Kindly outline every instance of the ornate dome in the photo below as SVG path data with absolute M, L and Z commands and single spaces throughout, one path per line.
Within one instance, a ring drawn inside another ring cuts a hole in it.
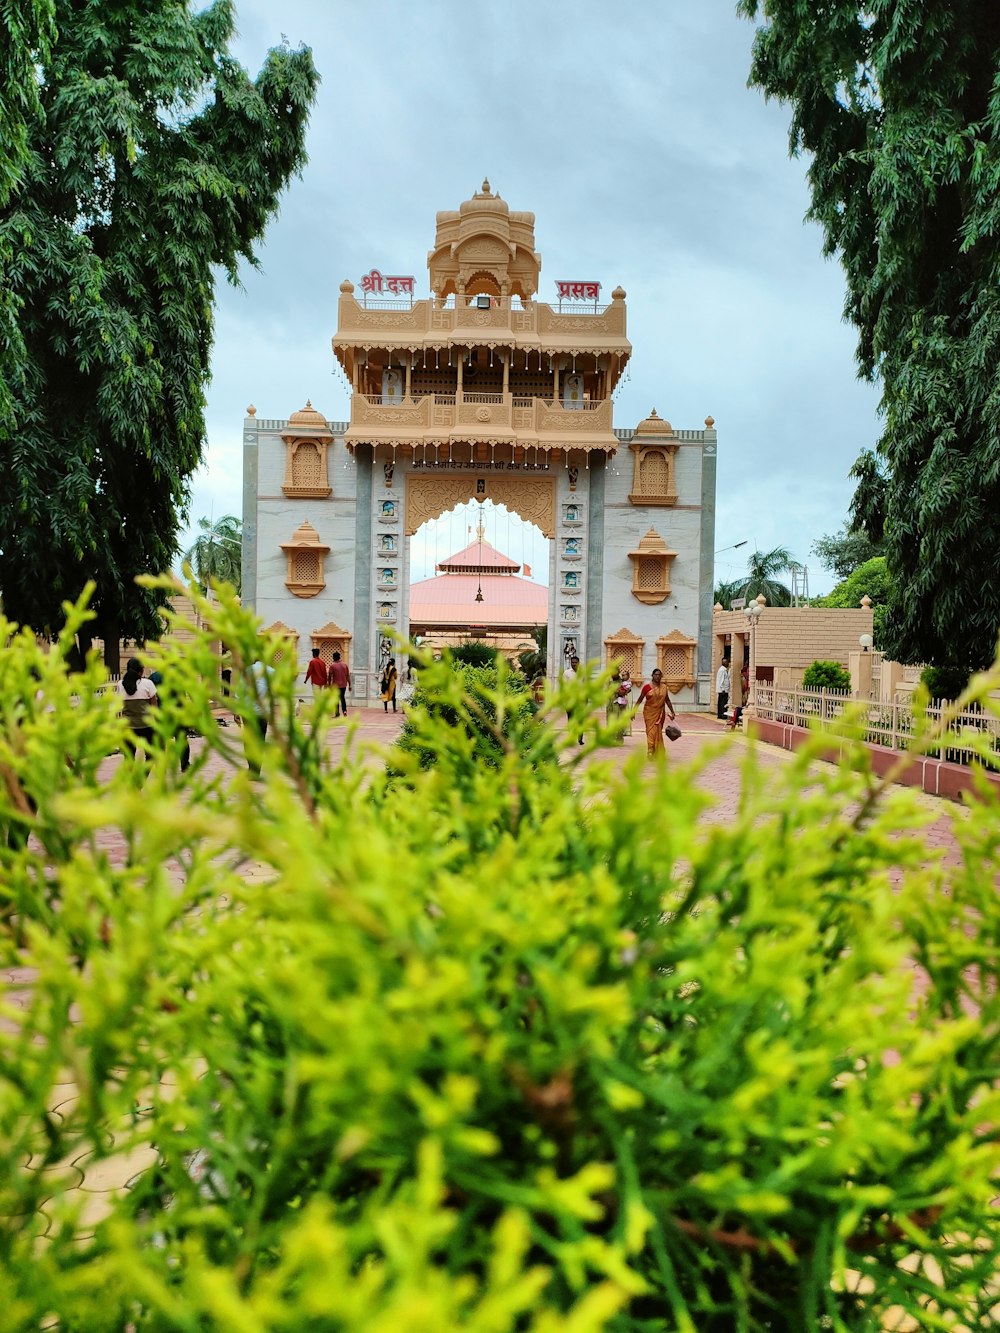
M 312 407 L 311 400 L 307 400 L 306 406 L 291 414 L 281 438 L 288 440 L 305 436 L 315 438 L 320 437 L 328 439 L 333 439 L 326 417 Z
M 639 423 L 635 430 L 636 435 L 670 436 L 674 433 L 671 423 L 665 419 L 659 417 L 654 407 L 648 417 Z

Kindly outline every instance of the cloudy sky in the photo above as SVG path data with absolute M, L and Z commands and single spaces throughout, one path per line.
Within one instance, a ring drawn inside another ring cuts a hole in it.
M 255 74 L 269 45 L 310 44 L 323 80 L 308 132 L 309 164 L 288 191 L 241 291 L 220 285 L 206 463 L 194 479 L 192 517 L 241 512 L 241 420 L 250 401 L 262 417 L 285 417 L 309 399 L 333 421 L 348 417 L 348 388 L 330 353 L 340 282 L 370 270 L 414 275 L 424 296 L 436 210 L 457 208 L 487 178 L 512 208 L 536 213 L 536 245 L 543 259 L 540 299 L 554 300 L 556 278 L 597 279 L 607 296 L 618 283 L 626 289 L 632 364 L 616 396 L 615 425 L 633 426 L 654 408 L 679 428 L 700 428 L 711 413 L 719 433 L 716 578 L 739 574 L 748 550 L 785 545 L 809 570 L 810 593 L 827 591 L 834 581 L 809 552 L 814 539 L 841 526 L 853 489 L 847 473 L 858 453 L 878 438 L 877 394 L 854 377 L 854 332 L 842 322 L 843 280 L 838 264 L 822 257 L 820 230 L 802 221 L 808 205 L 804 161 L 787 157 L 788 110 L 746 87 L 754 28 L 736 17 L 734 0 L 648 0 L 609 6 L 605 0 L 508 0 L 504 5 L 475 0 L 238 0 L 240 35 L 234 53 Z

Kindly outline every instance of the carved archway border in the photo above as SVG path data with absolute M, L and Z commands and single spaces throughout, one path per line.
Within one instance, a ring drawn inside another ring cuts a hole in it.
M 406 476 L 405 533 L 412 537 L 423 523 L 436 518 L 469 499 L 489 500 L 506 508 L 539 527 L 546 538 L 553 539 L 556 534 L 555 478 L 535 476 L 517 477 L 487 472 L 479 474 L 471 470 L 468 474 L 443 476 Z

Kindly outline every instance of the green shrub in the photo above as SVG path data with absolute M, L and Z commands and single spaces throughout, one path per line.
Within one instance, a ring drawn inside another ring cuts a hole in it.
M 485 668 L 494 667 L 497 661 L 502 655 L 494 648 L 489 645 L 476 641 L 468 641 L 448 651 L 447 655 L 453 663 L 472 667 Z
M 390 778 L 377 751 L 328 758 L 323 700 L 312 727 L 295 716 L 293 668 L 224 589 L 217 607 L 194 595 L 198 611 L 231 652 L 244 732 L 216 727 L 209 706 L 213 658 L 206 636 L 148 654 L 176 683 L 156 722 L 164 746 L 147 773 L 119 760 L 102 776 L 96 766 L 123 735 L 114 701 L 61 670 L 68 640 L 48 660 L 22 635 L 0 657 L 0 824 L 38 837 L 0 842 L 0 885 L 13 920 L 2 941 L 4 965 L 31 979 L 0 1025 L 0 1293 L 6 1330 L 30 1330 L 55 1317 L 66 1330 L 473 1330 L 497 1333 L 878 1329 L 891 1306 L 915 1314 L 921 1327 L 989 1326 L 998 1256 L 996 1196 L 1000 1005 L 995 802 L 959 825 L 961 862 L 944 877 L 919 835 L 934 814 L 902 788 L 883 791 L 864 765 L 809 768 L 810 751 L 758 773 L 751 751 L 736 815 L 713 820 L 695 768 L 634 759 L 581 766 L 576 738 L 588 707 L 603 715 L 606 682 L 573 681 L 551 706 L 569 727 L 523 717 L 509 673 L 462 696 L 458 674 L 421 669 L 420 741 L 437 755 L 427 770 L 409 753 Z M 73 1161 L 136 1153 L 135 1179 L 98 1223 L 84 1214 Z M 253 719 L 246 673 L 257 654 L 269 665 L 264 781 L 252 782 L 241 750 Z M 169 746 L 181 722 L 196 725 L 229 774 L 212 778 L 200 752 L 182 781 Z M 444 720 L 446 708 L 467 719 L 489 695 L 495 704 L 493 762 L 478 763 L 478 735 Z
M 418 685 L 409 704 L 390 765 L 392 773 L 399 772 L 400 755 L 415 755 L 422 769 L 436 763 L 441 725 L 465 735 L 469 743 L 468 762 L 498 768 L 506 750 L 515 745 L 523 750 L 532 744 L 528 734 L 536 729 L 534 704 L 527 681 L 511 669 L 505 659 L 499 656 L 487 667 L 463 665 L 448 657 L 438 662 L 429 657 L 418 662 Z
M 839 663 L 832 661 L 816 660 L 804 671 L 802 683 L 804 689 L 820 689 L 849 690 L 851 686 L 850 672 Z
M 926 689 L 931 700 L 955 701 L 960 696 L 968 683 L 971 672 L 965 667 L 950 665 L 925 667 L 920 676 L 920 682 Z

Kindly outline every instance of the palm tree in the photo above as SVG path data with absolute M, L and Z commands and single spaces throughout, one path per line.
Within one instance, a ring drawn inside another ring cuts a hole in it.
M 193 544 L 183 557 L 185 563 L 191 565 L 196 580 L 206 589 L 210 580 L 230 583 L 239 594 L 241 587 L 242 537 L 241 519 L 231 515 L 227 515 L 214 522 L 204 517 L 197 520 L 201 531 Z
M 793 559 L 788 549 L 783 547 L 777 547 L 767 552 L 754 551 L 749 557 L 747 564 L 747 575 L 743 596 L 750 600 L 762 593 L 770 604 L 778 606 L 790 606 L 792 598 L 790 588 L 776 579 L 775 575 L 783 572 L 791 566 Z
M 793 561 L 788 548 L 778 547 L 766 552 L 754 551 L 748 558 L 746 575 L 731 581 L 720 583 L 715 590 L 715 600 L 727 609 L 732 600 L 742 598 L 749 602 L 762 593 L 771 605 L 790 606 L 792 598 L 790 589 L 774 576 L 790 568 Z
M 742 579 L 721 581 L 716 587 L 714 593 L 714 601 L 727 610 L 730 609 L 730 603 L 742 596 L 742 588 L 746 580 Z

